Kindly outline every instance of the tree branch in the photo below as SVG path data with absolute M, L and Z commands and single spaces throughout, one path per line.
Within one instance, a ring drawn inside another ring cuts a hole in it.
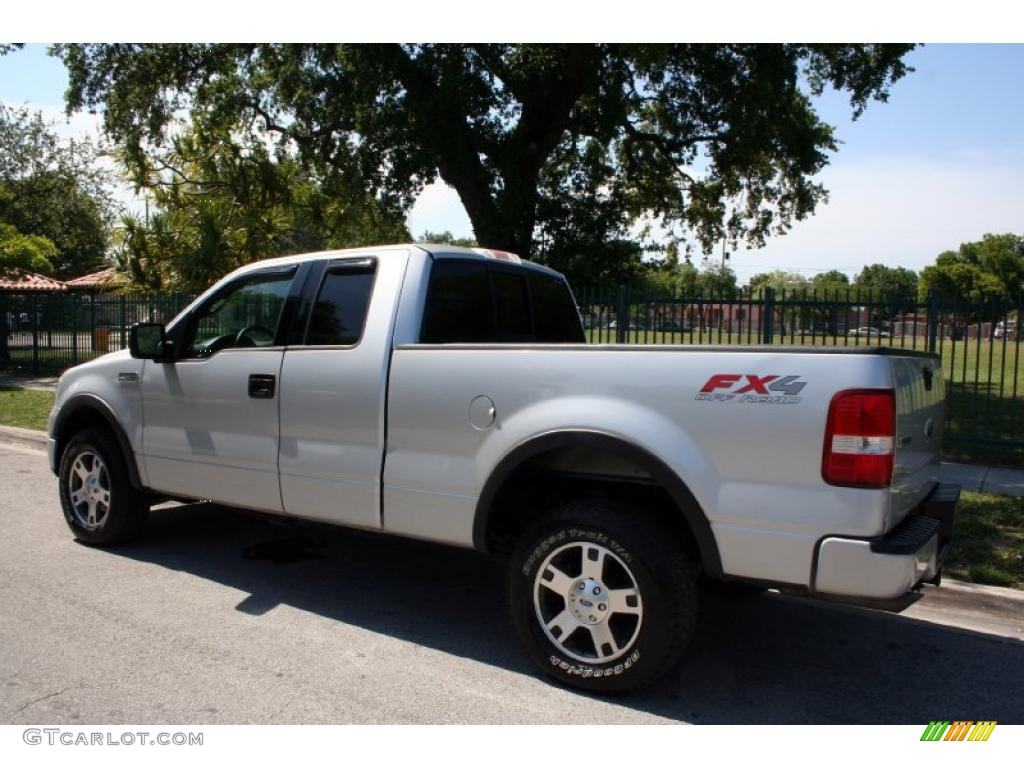
M 461 105 L 452 103 L 451 97 L 436 86 L 434 82 L 400 44 L 389 44 L 376 47 L 380 61 L 390 68 L 396 79 L 405 90 L 412 107 L 410 111 L 419 123 L 423 140 L 438 156 L 438 169 L 443 179 L 455 188 L 466 209 L 479 240 L 492 247 L 508 247 L 508 234 L 501 231 L 499 212 L 491 195 L 490 178 L 479 157 L 482 137 L 473 133 L 462 116 L 465 112 Z

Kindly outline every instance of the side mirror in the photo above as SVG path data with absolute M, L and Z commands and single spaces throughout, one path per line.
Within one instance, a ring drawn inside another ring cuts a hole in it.
M 169 345 L 166 339 L 166 334 L 164 326 L 158 323 L 136 323 L 130 328 L 129 347 L 130 353 L 133 358 L 150 359 L 161 362 L 169 359 Z

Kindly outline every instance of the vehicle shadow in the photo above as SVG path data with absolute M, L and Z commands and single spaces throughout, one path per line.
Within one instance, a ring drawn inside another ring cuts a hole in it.
M 615 698 L 615 704 L 673 719 L 702 723 L 905 723 L 926 725 L 930 720 L 989 719 L 1004 723 L 1024 723 L 1024 642 L 936 625 L 904 617 L 771 594 L 750 598 L 729 598 L 703 594 L 702 615 L 694 642 L 681 667 L 650 688 Z M 249 593 L 236 609 L 258 617 L 281 603 L 352 625 L 523 674 L 539 676 L 518 645 L 502 601 L 493 598 L 505 590 L 505 561 L 467 550 L 309 523 L 283 524 L 209 504 L 194 504 L 154 510 L 151 535 L 142 543 L 116 550 L 120 555 L 193 574 Z

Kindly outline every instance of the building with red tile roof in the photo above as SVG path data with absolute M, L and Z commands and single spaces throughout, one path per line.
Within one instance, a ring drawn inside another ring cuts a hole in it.
M 36 273 L 28 272 L 20 272 L 4 277 L 0 277 L 0 292 L 22 292 L 55 293 L 63 292 L 67 290 L 64 283 L 57 279 Z

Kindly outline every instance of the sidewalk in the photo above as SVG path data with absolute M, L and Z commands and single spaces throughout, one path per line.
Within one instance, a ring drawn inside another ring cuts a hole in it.
M 940 468 L 940 481 L 960 484 L 963 490 L 1019 497 L 1024 496 L 1024 469 L 992 467 L 944 462 Z
M 0 389 L 31 389 L 53 391 L 57 389 L 58 377 L 54 376 L 50 377 L 43 376 L 39 377 L 28 377 L 5 373 L 0 375 Z

